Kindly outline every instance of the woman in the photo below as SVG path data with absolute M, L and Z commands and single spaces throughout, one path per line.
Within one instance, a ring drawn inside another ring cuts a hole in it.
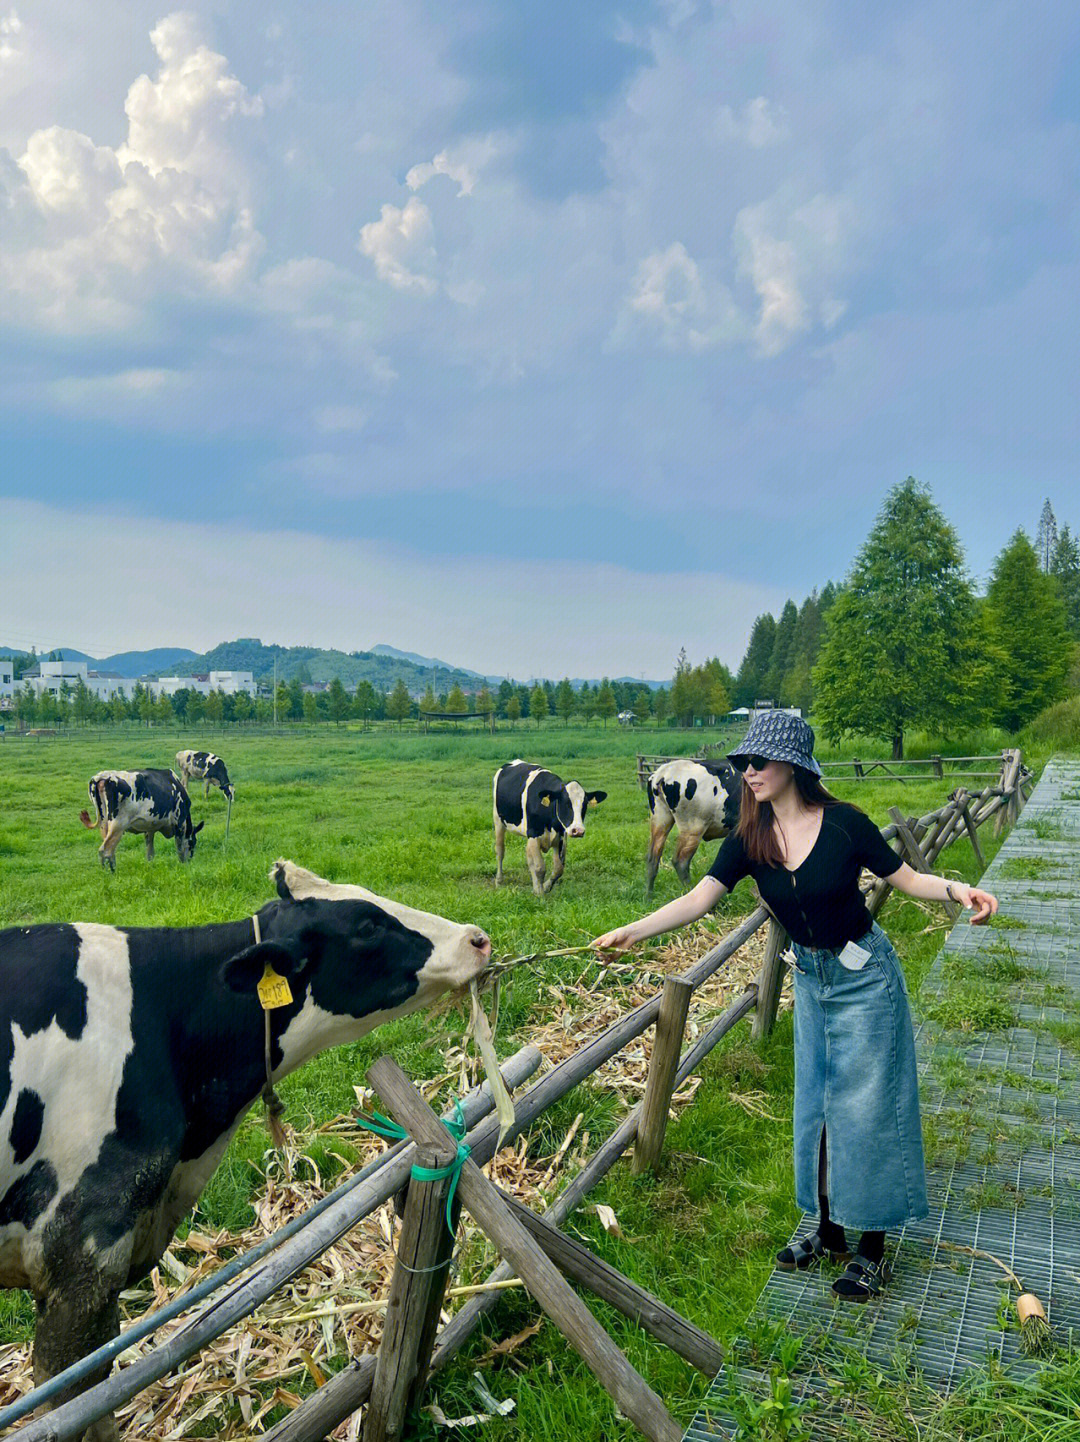
M 739 825 L 724 841 L 709 872 L 690 892 L 637 921 L 595 939 L 595 948 L 618 950 L 703 917 L 746 874 L 792 940 L 795 1000 L 794 1164 L 797 1202 L 806 1212 L 820 1215 L 815 1232 L 776 1256 L 782 1270 L 805 1270 L 824 1257 L 849 1264 L 832 1289 L 843 1300 L 862 1302 L 879 1293 L 889 1274 L 884 1259 L 885 1232 L 928 1215 L 912 1023 L 902 971 L 892 944 L 870 916 L 857 883 L 865 866 L 910 897 L 952 901 L 974 910 L 972 924 L 983 924 L 997 909 L 996 898 L 980 889 L 916 871 L 899 859 L 864 812 L 831 796 L 821 784 L 812 729 L 798 717 L 775 711 L 755 718 L 742 745 L 728 759 L 742 774 Z M 852 1258 L 845 1229 L 861 1233 Z

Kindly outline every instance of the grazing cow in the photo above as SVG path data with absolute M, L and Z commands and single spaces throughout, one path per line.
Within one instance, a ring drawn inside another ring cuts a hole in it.
M 740 777 L 730 765 L 714 761 L 675 759 L 662 764 L 649 777 L 646 786 L 651 814 L 649 847 L 646 865 L 647 893 L 651 895 L 665 842 L 673 825 L 678 825 L 679 835 L 673 861 L 674 867 L 684 885 L 689 885 L 691 861 L 701 841 L 726 836 L 737 824 L 739 812 Z
M 491 959 L 490 942 L 484 931 L 383 899 L 361 887 L 328 882 L 281 859 L 270 872 L 280 898 L 261 907 L 256 918 L 189 928 L 122 928 L 94 923 L 53 924 L 0 930 L 0 1287 L 30 1289 L 38 1303 L 33 1372 L 39 1384 L 117 1334 L 119 1292 L 152 1270 L 215 1169 L 238 1125 L 267 1082 L 264 1018 L 270 1018 L 270 1072 L 274 1084 L 321 1050 L 351 1041 L 482 974 Z M 266 965 L 288 980 L 292 1000 L 264 1014 L 256 992 Z M 89 1428 L 83 1442 L 112 1442 L 118 1435 L 111 1416 Z M 103 1379 L 108 1364 L 61 1396 L 60 1401 Z
M 607 798 L 605 791 L 587 791 L 576 781 L 564 782 L 552 772 L 518 759 L 504 765 L 496 772 L 493 783 L 493 817 L 497 865 L 495 883 L 501 885 L 506 829 L 512 830 L 526 837 L 526 854 L 534 892 L 539 895 L 549 892 L 563 873 L 567 838 L 584 836 L 586 808 Z M 546 851 L 554 849 L 550 874 L 545 877 Z
M 217 786 L 230 802 L 234 799 L 234 789 L 230 781 L 225 764 L 216 754 L 203 751 L 183 750 L 175 753 L 180 772 L 180 778 L 184 787 L 188 788 L 191 779 L 204 781 L 204 796 L 208 798 L 211 786 Z
M 115 872 L 115 853 L 122 836 L 129 831 L 145 835 L 147 860 L 154 857 L 154 836 L 158 833 L 175 840 L 179 860 L 186 863 L 193 856 L 197 835 L 205 823 L 192 826 L 188 793 L 173 771 L 152 769 L 137 772 L 107 771 L 97 773 L 89 780 L 89 795 L 96 808 L 96 822 L 85 809 L 80 814 L 80 820 L 90 830 L 100 826 L 103 841 L 98 853 L 103 866 Z

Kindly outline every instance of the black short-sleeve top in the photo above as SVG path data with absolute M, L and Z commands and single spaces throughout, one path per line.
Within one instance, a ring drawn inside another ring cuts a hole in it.
M 744 876 L 752 876 L 763 899 L 794 942 L 813 948 L 836 949 L 864 935 L 873 922 L 857 884 L 864 866 L 883 879 L 902 866 L 902 859 L 890 848 L 873 822 L 854 806 L 840 803 L 824 808 L 819 835 L 806 859 L 796 869 L 749 862 L 740 837 L 734 832 L 724 840 L 708 873 L 729 890 Z

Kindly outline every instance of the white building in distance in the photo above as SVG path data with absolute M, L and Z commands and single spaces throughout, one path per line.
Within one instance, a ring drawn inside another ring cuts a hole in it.
M 205 697 L 217 689 L 230 696 L 244 692 L 253 698 L 257 695 L 252 671 L 216 670 L 208 673 L 184 677 L 171 676 L 145 682 L 155 699 L 163 694 L 171 697 L 183 689 L 190 689 Z
M 39 698 L 47 691 L 59 699 L 66 685 L 69 691 L 74 691 L 80 682 L 96 697 L 108 701 L 119 693 L 130 694 L 136 684 L 129 678 L 123 677 L 119 673 L 90 670 L 86 661 L 41 661 L 24 673 L 20 684 L 29 683 L 35 694 Z

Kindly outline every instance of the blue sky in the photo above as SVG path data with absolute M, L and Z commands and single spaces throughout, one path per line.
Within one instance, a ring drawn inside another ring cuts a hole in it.
M 231 0 L 174 12 L 161 3 L 0 2 L 0 436 L 5 553 L 0 643 L 76 646 L 95 654 L 157 643 L 203 647 L 237 635 L 358 649 L 383 641 L 492 672 L 669 675 L 678 648 L 737 664 L 755 614 L 844 574 L 892 483 L 916 474 L 956 526 L 977 578 L 1020 523 L 1032 530 L 1047 495 L 1061 520 L 1079 526 L 1077 377 L 1080 12 L 1070 3 L 818 4 L 630 0 L 617 6 L 470 0 L 451 6 L 384 3 L 242 6 Z

